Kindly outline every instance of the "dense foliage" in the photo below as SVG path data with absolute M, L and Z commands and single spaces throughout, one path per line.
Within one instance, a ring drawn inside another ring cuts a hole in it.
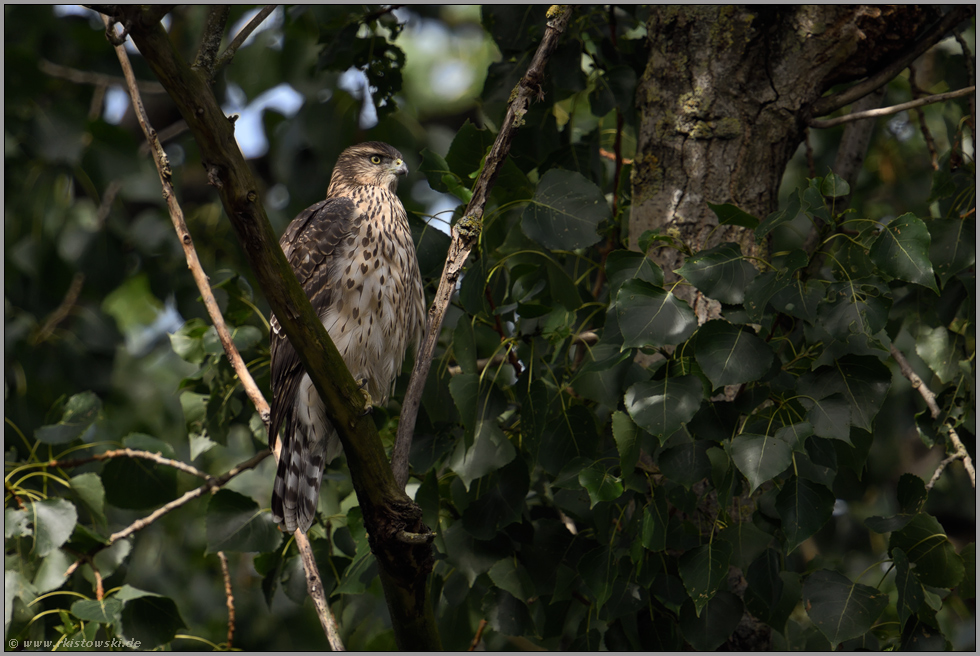
M 490 196 L 481 234 L 446 320 L 416 426 L 408 488 L 436 535 L 431 594 L 444 648 L 465 649 L 479 632 L 487 648 L 698 650 L 766 644 L 778 649 L 971 647 L 975 641 L 975 493 L 961 463 L 952 463 L 932 482 L 954 430 L 973 455 L 975 440 L 975 165 L 962 136 L 971 115 L 967 98 L 924 108 L 930 136 L 880 128 L 856 189 L 831 170 L 832 136 L 813 138 L 816 172 L 799 175 L 804 154 L 790 166 L 778 211 L 758 218 L 728 204 L 711 205 L 721 224 L 738 225 L 770 245 L 771 258 L 749 260 L 732 242 L 704 250 L 668 232 L 642 234 L 639 252 L 627 250 L 635 128 L 633 101 L 646 60 L 644 10 L 595 8 L 576 13 Z M 5 638 L 11 640 L 125 640 L 144 648 L 228 645 L 228 614 L 218 555 L 229 560 L 235 611 L 235 648 L 318 649 L 325 643 L 312 611 L 295 543 L 272 524 L 268 508 L 274 470 L 271 457 L 131 534 L 117 532 L 210 481 L 160 461 L 96 455 L 122 448 L 154 452 L 216 478 L 262 450 L 268 440 L 203 311 L 159 193 L 159 178 L 131 121 L 112 125 L 101 110 L 103 89 L 60 78 L 44 61 L 114 76 L 119 66 L 98 21 L 21 6 L 5 9 Z M 418 7 L 407 27 L 381 8 L 288 8 L 275 28 L 259 32 L 216 79 L 218 97 L 243 93 L 250 101 L 285 81 L 304 98 L 292 117 L 267 110 L 262 120 L 269 151 L 252 161 L 267 187 L 263 200 L 278 233 L 299 210 L 320 198 L 339 150 L 365 138 L 389 141 L 414 161 L 411 189 L 401 187 L 431 296 L 450 240 L 436 225 L 458 220 L 514 90 L 544 29 L 546 7 L 485 7 L 480 15 Z M 384 598 L 345 463 L 328 469 L 310 538 L 345 645 L 356 650 L 395 647 Z M 181 204 L 237 346 L 268 397 L 268 313 L 204 175 L 193 139 L 185 133 L 168 144 Z M 446 99 L 427 87 L 422 27 L 437 26 L 450 42 L 476 44 L 457 59 L 487 78 L 478 98 Z M 363 104 L 336 86 L 350 66 L 365 67 L 381 122 L 374 128 L 357 127 Z M 186 7 L 171 14 L 173 42 L 192 60 L 206 10 Z M 932 56 L 934 85 L 962 86 L 964 55 L 939 49 Z M 388 407 L 373 414 L 388 448 L 394 435 L 407 372 Z M 720 317 L 706 321 L 676 293 L 685 286 L 721 304 Z M 937 417 L 903 375 L 892 346 L 936 395 Z M 688 259 L 676 272 L 664 272 L 646 253 L 652 245 L 680 250 Z M 145 95 L 158 131 L 178 118 L 161 93 Z M 811 255 L 801 246 L 810 226 L 820 226 L 823 247 Z M 897 103 L 908 98 L 907 76 L 890 84 Z M 430 207 L 448 201 L 456 210 L 429 217 Z M 138 78 L 152 79 L 144 62 L 134 55 Z M 940 144 L 934 172 L 928 146 Z

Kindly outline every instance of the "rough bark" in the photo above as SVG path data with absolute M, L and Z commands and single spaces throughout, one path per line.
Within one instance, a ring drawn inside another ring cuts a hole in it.
M 639 236 L 648 229 L 669 230 L 696 251 L 727 241 L 739 242 L 745 254 L 765 256 L 767 244 L 756 245 L 751 231 L 732 226 L 717 227 L 717 220 L 705 202 L 732 203 L 762 219 L 775 209 L 784 168 L 802 141 L 812 106 L 831 86 L 868 76 L 903 53 L 938 18 L 934 10 L 915 7 L 820 6 L 702 6 L 656 7 L 647 24 L 650 51 L 648 64 L 637 91 L 637 108 L 640 117 L 637 156 L 632 175 L 633 203 L 630 224 L 630 247 L 637 248 Z M 682 255 L 670 248 L 652 254 L 668 272 L 680 266 Z

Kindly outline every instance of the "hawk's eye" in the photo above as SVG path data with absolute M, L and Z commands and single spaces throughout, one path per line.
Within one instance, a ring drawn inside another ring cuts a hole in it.
M 380 156 L 376 155 L 371 155 L 370 160 L 373 164 L 377 164 L 376 165 L 381 163 L 382 159 Z

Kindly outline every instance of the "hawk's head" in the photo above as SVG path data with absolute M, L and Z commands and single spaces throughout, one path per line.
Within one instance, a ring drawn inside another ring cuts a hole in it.
M 394 193 L 397 187 L 398 176 L 408 174 L 408 169 L 400 152 L 390 145 L 380 142 L 365 142 L 350 147 L 341 153 L 332 174 L 330 188 L 341 186 L 346 187 L 359 185 L 384 187 Z

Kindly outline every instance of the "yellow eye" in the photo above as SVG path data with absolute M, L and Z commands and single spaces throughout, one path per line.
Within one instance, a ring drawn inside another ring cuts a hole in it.
M 380 164 L 382 160 L 380 156 L 376 155 L 372 155 L 369 160 L 374 164 Z

